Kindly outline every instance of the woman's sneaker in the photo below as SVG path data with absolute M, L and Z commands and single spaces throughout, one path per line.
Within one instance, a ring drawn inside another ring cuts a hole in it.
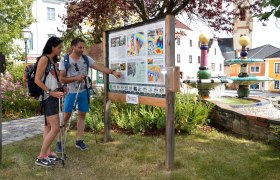
M 51 159 L 45 158 L 37 158 L 35 162 L 35 164 L 40 166 L 47 167 L 51 167 L 55 165 L 54 161 L 49 160 Z
M 88 148 L 88 146 L 82 141 L 84 140 L 77 140 L 76 143 L 76 147 L 80 149 L 81 150 L 87 150 Z

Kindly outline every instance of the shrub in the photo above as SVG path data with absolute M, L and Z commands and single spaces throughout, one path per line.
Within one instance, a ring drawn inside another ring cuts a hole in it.
M 3 118 L 6 119 L 12 119 L 25 118 L 33 116 L 39 114 L 40 110 L 40 106 L 39 101 L 29 97 L 26 89 L 22 87 L 21 83 L 18 81 L 15 82 L 11 74 L 7 72 L 4 77 L 1 77 L 1 85 L 2 95 L 1 93 L 2 101 L 2 108 Z
M 11 74 L 12 78 L 13 76 L 13 81 L 14 83 L 19 82 L 23 85 L 24 75 L 25 66 L 21 65 L 14 66 L 13 64 L 8 64 L 7 67 L 7 73 Z
M 134 133 L 138 133 L 149 134 L 155 131 L 160 131 L 162 132 L 165 128 L 165 109 L 163 108 L 144 105 L 135 105 L 118 102 L 112 103 L 111 111 L 112 127 L 123 130 L 127 132 Z M 213 107 L 212 103 L 201 101 L 203 100 L 197 100 L 195 95 L 185 94 L 176 94 L 175 117 L 175 127 L 177 132 L 188 133 L 193 133 L 195 130 L 203 125 L 207 124 L 208 118 L 209 113 Z M 93 130 L 100 130 L 105 127 L 103 121 L 104 117 L 103 95 L 98 97 L 94 97 L 91 104 L 91 108 L 90 112 L 87 117 L 87 126 Z
M 86 127 L 89 128 L 94 131 L 97 132 L 102 131 L 100 130 L 104 129 L 104 125 L 103 121 L 104 117 L 104 107 L 103 109 L 104 104 L 103 101 L 104 95 L 99 95 L 101 96 L 93 96 L 91 100 L 90 106 L 90 110 L 86 117 Z
M 176 124 L 175 122 L 175 127 L 178 132 L 183 132 L 191 134 L 192 133 L 198 128 L 208 123 L 208 117 L 211 110 L 214 106 L 213 104 L 207 101 L 202 101 L 201 99 L 197 99 L 196 95 L 188 94 L 176 94 L 176 106 L 175 110 L 176 114 L 175 118 Z
M 137 133 L 151 133 L 151 131 L 156 130 L 161 130 L 165 128 L 165 112 L 163 108 L 156 107 L 144 105 L 136 105 L 121 103 L 115 103 L 112 107 L 112 124 L 119 128 L 123 129 L 130 132 Z

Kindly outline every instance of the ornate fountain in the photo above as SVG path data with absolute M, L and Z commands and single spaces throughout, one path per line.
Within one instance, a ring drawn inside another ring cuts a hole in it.
M 229 79 L 233 80 L 234 83 L 239 85 L 237 92 L 239 98 L 248 97 L 250 93 L 249 86 L 250 88 L 250 85 L 256 84 L 260 82 L 267 81 L 274 81 L 274 79 L 266 77 L 252 77 L 254 76 L 248 74 L 247 65 L 251 63 L 260 62 L 264 62 L 264 60 L 262 59 L 257 59 L 247 58 L 248 53 L 247 50 L 246 46 L 250 43 L 250 39 L 246 36 L 241 36 L 239 42 L 239 43 L 242 47 L 240 54 L 240 58 L 239 59 L 235 59 L 225 60 L 230 64 L 240 64 L 241 66 L 241 70 L 238 76 L 239 77 L 232 77 Z
M 217 86 L 227 83 L 232 83 L 232 80 L 228 79 L 211 78 L 211 70 L 209 70 L 208 65 L 208 59 L 207 55 L 209 38 L 207 37 L 203 34 L 202 33 L 199 37 L 199 40 L 201 44 L 200 48 L 201 50 L 201 61 L 199 69 L 197 73 L 197 75 L 198 79 L 187 79 L 182 82 L 194 88 L 196 88 L 198 89 L 198 93 L 203 99 L 207 99 L 210 98 L 210 90 L 212 90 Z

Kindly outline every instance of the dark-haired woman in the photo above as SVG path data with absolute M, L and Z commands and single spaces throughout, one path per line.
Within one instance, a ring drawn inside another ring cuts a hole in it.
M 45 47 L 44 47 L 42 56 L 39 58 L 35 78 L 35 83 L 44 91 L 42 96 L 43 106 L 45 118 L 45 123 L 43 137 L 43 141 L 40 153 L 35 162 L 35 164 L 46 167 L 52 167 L 55 163 L 55 161 L 62 160 L 56 156 L 51 150 L 51 145 L 53 141 L 57 135 L 59 131 L 60 120 L 59 117 L 59 98 L 64 97 L 64 92 L 54 91 L 59 87 L 59 82 L 57 74 L 58 74 L 58 70 L 55 64 L 58 60 L 58 56 L 61 54 L 62 48 L 62 41 L 57 37 L 50 37 L 46 43 Z M 48 71 L 50 73 L 44 73 Z

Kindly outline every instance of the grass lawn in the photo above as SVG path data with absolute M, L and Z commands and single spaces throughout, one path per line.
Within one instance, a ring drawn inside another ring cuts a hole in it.
M 70 133 L 67 149 L 69 158 L 66 160 L 64 168 L 59 162 L 54 168 L 47 168 L 36 166 L 34 163 L 35 158 L 38 154 L 41 145 L 42 137 L 38 136 L 27 140 L 12 144 L 3 146 L 3 162 L 0 166 L 0 179 L 87 179 L 175 179 L 173 180 L 183 179 L 280 179 L 280 150 L 259 142 L 255 142 L 230 136 L 214 131 L 206 133 L 201 132 L 193 135 L 176 135 L 175 170 L 169 172 L 164 169 L 165 151 L 165 136 L 144 137 L 140 135 L 126 135 L 112 132 L 113 141 L 105 144 L 101 142 L 104 135 L 98 135 L 99 144 L 95 143 L 94 135 L 86 132 L 85 141 L 89 143 L 90 149 L 86 151 L 81 151 L 75 148 L 74 143 L 75 135 L 75 131 Z

